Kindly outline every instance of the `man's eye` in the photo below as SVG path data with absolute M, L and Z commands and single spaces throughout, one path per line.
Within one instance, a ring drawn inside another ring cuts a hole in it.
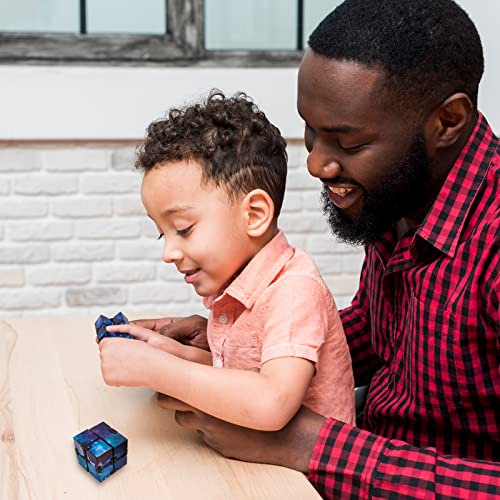
M 163 238 L 164 234 L 162 233 L 161 232 L 157 238 L 157 240 L 161 240 Z
M 190 226 L 184 229 L 178 230 L 177 230 L 176 234 L 180 236 L 182 236 L 187 235 L 190 231 L 192 227 L 193 226 Z
M 354 153 L 359 151 L 363 149 L 366 145 L 367 144 L 361 144 L 353 146 L 343 146 L 342 144 L 338 143 L 339 147 L 345 152 L 350 153 Z

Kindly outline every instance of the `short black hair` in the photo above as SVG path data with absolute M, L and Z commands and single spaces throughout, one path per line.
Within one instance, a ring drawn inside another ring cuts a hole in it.
M 312 51 L 328 58 L 358 62 L 369 67 L 380 67 L 385 73 L 385 87 L 399 97 L 414 98 L 417 105 L 437 105 L 456 92 L 466 93 L 476 107 L 478 89 L 484 68 L 483 50 L 477 29 L 465 11 L 452 0 L 346 0 L 332 12 L 318 25 L 309 38 L 309 45 Z
M 174 161 L 193 160 L 199 162 L 203 170 L 203 180 L 212 182 L 217 186 L 224 188 L 231 199 L 259 188 L 265 190 L 273 200 L 275 218 L 279 215 L 284 197 L 287 171 L 286 141 L 281 135 L 279 129 L 271 123 L 249 96 L 241 92 L 237 93 L 231 97 L 227 97 L 220 91 L 213 89 L 206 99 L 201 102 L 170 110 L 167 116 L 151 123 L 148 127 L 144 143 L 138 150 L 136 160 L 136 168 L 146 173 L 151 169 Z

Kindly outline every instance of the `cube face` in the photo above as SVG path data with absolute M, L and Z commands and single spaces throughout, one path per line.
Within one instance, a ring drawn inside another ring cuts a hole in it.
M 80 455 L 77 451 L 76 455 L 79 463 L 84 469 L 88 471 L 88 464 L 84 456 Z
M 111 463 L 106 466 L 102 468 L 96 468 L 90 464 L 88 466 L 88 472 L 89 472 L 100 482 L 101 482 L 111 475 L 111 474 L 117 470 L 117 469 L 114 468 L 114 465 L 115 464 Z
M 134 337 L 126 333 L 108 332 L 106 329 L 107 326 L 113 325 L 124 324 L 128 324 L 129 322 L 128 318 L 122 313 L 118 312 L 113 318 L 109 318 L 105 316 L 100 315 L 95 322 L 95 328 L 99 343 L 104 337 L 115 337 L 128 338 L 133 339 Z
M 127 455 L 125 455 L 115 461 L 115 468 L 118 469 L 122 467 L 127 464 Z
M 128 324 L 129 322 L 128 318 L 123 314 L 124 313 L 119 312 L 112 318 L 112 322 L 114 325 L 121 324 Z
M 74 441 L 77 458 L 79 464 L 101 482 L 122 467 L 127 464 L 127 455 L 128 441 L 126 437 L 119 433 L 104 422 L 103 422 L 74 436 Z
M 101 439 L 98 439 L 92 443 L 87 450 L 87 458 L 90 464 L 91 464 L 95 467 L 103 467 L 107 465 L 112 461 L 113 457 L 113 449 L 108 443 Z
M 91 444 L 100 438 L 88 429 L 83 431 L 74 437 L 75 448 L 77 452 L 81 455 L 86 456 L 86 451 Z
M 100 315 L 97 319 L 95 323 L 95 327 L 97 336 L 99 341 L 101 341 L 104 337 L 108 336 L 108 331 L 107 333 L 106 327 L 112 325 L 112 321 L 108 318 L 102 315 Z
M 104 421 L 97 424 L 90 429 L 90 431 L 94 434 L 98 435 L 99 437 L 103 439 L 110 435 L 112 433 L 116 433 L 117 431 L 112 428 L 106 423 Z
M 127 454 L 128 442 L 126 438 L 108 425 L 104 421 L 95 426 L 90 429 L 93 433 L 97 435 L 111 446 L 113 451 L 113 457 L 115 460 Z

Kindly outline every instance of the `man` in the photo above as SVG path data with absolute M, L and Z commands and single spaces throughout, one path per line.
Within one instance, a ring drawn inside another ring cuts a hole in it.
M 480 37 L 467 15 L 451 0 L 347 0 L 317 26 L 300 67 L 298 82 L 298 109 L 305 122 L 305 143 L 309 153 L 307 164 L 310 174 L 322 181 L 324 209 L 334 234 L 344 241 L 365 245 L 366 253 L 359 289 L 350 307 L 340 312 L 353 360 L 356 385 L 370 385 L 361 429 L 302 409 L 286 428 L 276 433 L 261 433 L 223 423 L 164 396 L 159 398 L 161 406 L 177 409 L 176 419 L 180 425 L 198 430 L 206 442 L 224 455 L 245 460 L 279 464 L 308 473 L 313 484 L 324 497 L 473 498 L 500 495 L 500 203 L 500 161 L 497 138 L 477 108 L 477 91 L 484 67 Z M 142 321 L 142 325 L 190 343 L 204 345 L 205 319 L 194 317 L 181 320 Z

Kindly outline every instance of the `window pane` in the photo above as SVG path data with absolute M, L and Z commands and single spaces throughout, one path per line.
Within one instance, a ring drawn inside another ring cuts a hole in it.
M 341 4 L 343 0 L 304 0 L 304 48 L 307 47 L 307 43 L 309 36 L 323 18 Z
M 236 50 L 240 49 L 257 50 L 294 50 L 296 46 L 297 14 L 297 0 L 205 0 L 205 40 L 206 48 L 210 50 Z
M 94 33 L 149 34 L 166 34 L 166 0 L 87 0 L 87 33 Z
M 0 0 L 0 31 L 64 33 L 79 33 L 79 0 Z

